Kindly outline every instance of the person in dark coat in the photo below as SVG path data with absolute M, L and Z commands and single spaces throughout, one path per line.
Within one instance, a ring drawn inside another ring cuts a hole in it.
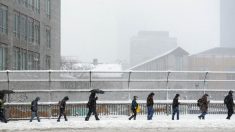
M 172 116 L 172 120 L 174 120 L 174 117 L 176 113 L 177 115 L 177 120 L 179 120 L 179 104 L 180 104 L 178 100 L 180 95 L 178 94 L 176 94 L 173 100 L 172 109 L 173 109 Z
M 147 112 L 148 110 L 147 120 L 152 120 L 152 119 L 154 112 L 153 106 L 154 104 L 153 96 L 156 95 L 154 93 L 150 93 L 147 98 Z
M 68 121 L 65 111 L 66 106 L 66 102 L 70 99 L 68 98 L 70 97 L 66 96 L 59 102 L 59 106 L 60 110 L 59 116 L 57 120 L 57 122 L 60 122 L 60 119 L 63 114 L 65 121 Z
M 132 102 L 131 109 L 133 113 L 134 114 L 130 117 L 129 118 L 130 121 L 133 117 L 135 121 L 136 120 L 137 110 L 136 112 L 138 104 L 136 101 L 137 100 L 137 96 L 134 96 Z
M 0 97 L 0 121 L 5 122 L 3 123 L 7 123 L 7 121 L 5 117 L 4 110 L 4 104 L 5 102 L 3 98 L 5 97 Z
M 32 121 L 36 116 L 39 123 L 40 121 L 38 114 L 38 101 L 41 99 L 39 97 L 35 97 L 37 98 L 31 102 L 31 114 L 32 112 L 30 122 L 32 122 Z
M 89 110 L 85 119 L 85 121 L 88 121 L 92 113 L 94 114 L 96 120 L 100 120 L 98 117 L 98 115 L 96 111 L 96 102 L 98 99 L 98 97 L 97 97 L 95 92 L 92 92 L 89 98 L 89 100 L 87 104 L 87 106 L 89 109 Z
M 225 97 L 224 102 L 228 110 L 228 115 L 226 119 L 228 119 L 229 120 L 234 112 L 234 107 L 233 109 L 234 105 L 233 96 L 233 91 L 229 91 L 228 95 Z
M 201 113 L 202 114 L 197 117 L 200 119 L 205 119 L 205 115 L 207 114 L 208 110 L 208 108 L 209 102 L 207 98 L 208 98 L 208 94 L 205 94 L 202 96 L 203 97 L 198 100 L 198 105 L 200 109 Z

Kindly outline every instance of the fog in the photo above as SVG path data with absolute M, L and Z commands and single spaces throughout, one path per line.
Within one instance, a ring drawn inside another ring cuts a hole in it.
M 113 62 L 120 60 L 127 62 L 129 61 L 129 46 L 131 37 L 135 36 L 138 32 L 143 30 L 158 31 L 169 31 L 171 37 L 177 38 L 178 47 L 180 46 L 191 53 L 196 53 L 219 45 L 219 27 L 220 23 L 219 18 L 219 0 L 62 0 L 61 19 L 62 24 L 61 27 L 61 31 L 62 45 L 61 50 L 62 56 L 77 56 L 82 61 L 90 61 L 94 58 L 96 58 L 101 62 Z

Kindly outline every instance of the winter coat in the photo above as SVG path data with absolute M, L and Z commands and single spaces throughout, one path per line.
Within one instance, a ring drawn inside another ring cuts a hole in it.
M 96 94 L 91 94 L 89 98 L 88 105 L 87 103 L 88 108 L 92 109 L 90 108 L 96 108 L 96 101 L 98 98 L 94 95 Z
M 152 96 L 148 96 L 147 99 L 147 104 L 148 108 L 149 106 L 153 106 L 154 103 L 153 98 Z
M 179 106 L 180 103 L 178 101 L 178 97 L 175 97 L 173 100 L 173 104 L 172 105 L 173 109 Z
M 233 99 L 233 95 L 232 94 L 228 94 L 225 98 L 226 102 L 225 103 L 228 109 L 233 109 L 234 103 Z
M 62 102 L 61 100 L 59 106 L 61 110 L 65 110 L 66 104 L 66 100 L 63 99 Z
M 203 112 L 207 112 L 208 110 L 209 101 L 207 101 L 207 96 L 203 96 L 200 100 L 199 98 L 200 101 L 197 103 L 199 103 L 200 111 Z
M 31 111 L 33 112 L 37 112 L 38 110 L 38 100 L 33 100 L 31 103 Z
M 138 104 L 134 98 L 132 101 L 131 109 L 134 110 L 136 110 L 138 105 Z

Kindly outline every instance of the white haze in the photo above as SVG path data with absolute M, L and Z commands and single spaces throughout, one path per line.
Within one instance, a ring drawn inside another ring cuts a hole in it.
M 169 31 L 171 37 L 176 37 L 178 41 L 178 45 L 182 47 L 191 53 L 196 53 L 219 45 L 219 33 L 220 29 L 219 27 L 220 23 L 219 16 L 219 0 L 62 0 L 62 25 L 61 29 L 62 35 L 62 56 L 76 56 L 83 61 L 90 61 L 94 58 L 98 58 L 102 62 L 113 62 L 117 60 L 124 60 L 128 61 L 129 49 L 129 43 L 132 36 L 136 35 L 138 31 L 143 30 Z

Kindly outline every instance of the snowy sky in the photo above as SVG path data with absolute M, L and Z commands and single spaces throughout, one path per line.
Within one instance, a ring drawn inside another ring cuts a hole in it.
M 219 16 L 219 0 L 62 0 L 62 21 L 61 32 L 62 46 L 61 51 L 63 56 L 78 56 L 79 59 L 83 61 L 90 61 L 94 58 L 98 58 L 102 62 L 113 62 L 119 59 L 124 60 L 128 60 L 130 38 L 135 35 L 141 30 L 146 30 L 169 31 L 171 37 L 176 37 L 178 41 L 178 45 L 189 51 L 191 53 L 196 53 L 219 45 L 219 23 L 220 25 Z

